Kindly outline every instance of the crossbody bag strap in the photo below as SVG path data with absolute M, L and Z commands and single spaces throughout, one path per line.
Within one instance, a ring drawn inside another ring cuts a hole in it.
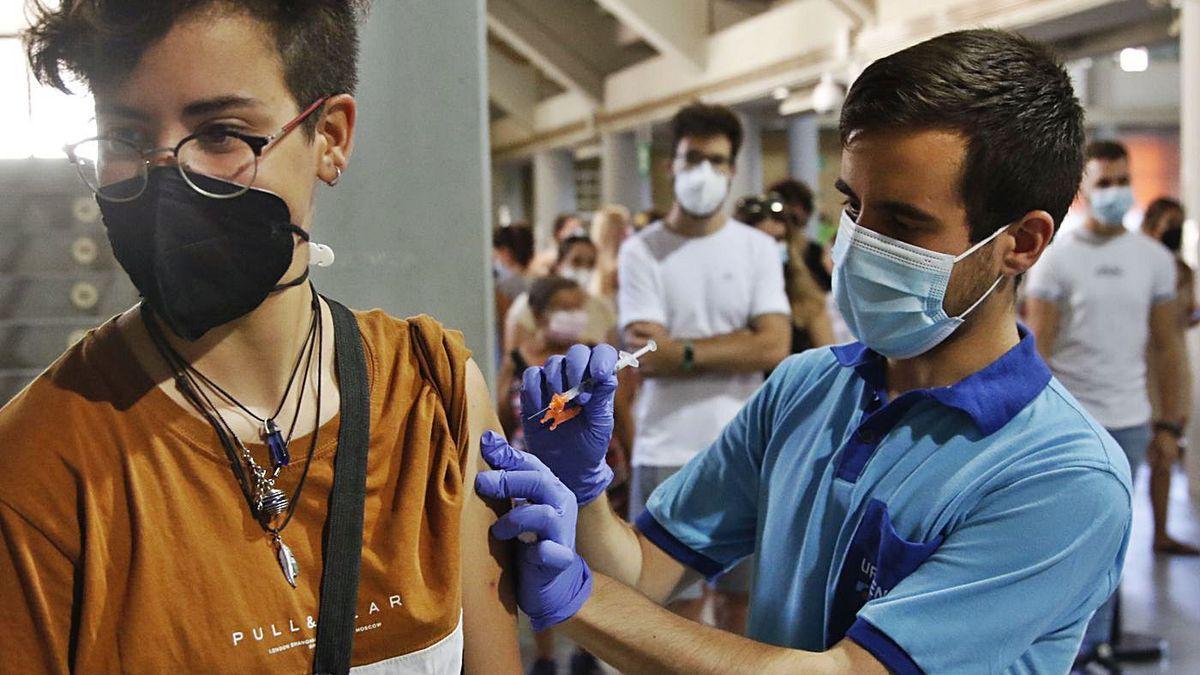
M 349 309 L 337 302 L 326 298 L 333 317 L 336 361 L 340 393 L 340 423 L 324 545 L 324 558 L 313 668 L 315 673 L 342 675 L 349 672 L 354 636 L 363 533 L 363 511 L 370 426 L 370 395 L 365 355 L 357 320 Z

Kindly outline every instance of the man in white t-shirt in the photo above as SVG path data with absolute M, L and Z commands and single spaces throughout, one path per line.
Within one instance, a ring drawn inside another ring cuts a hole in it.
M 629 347 L 638 348 L 652 338 L 658 342 L 659 350 L 643 359 L 639 370 L 646 379 L 638 396 L 629 517 L 640 515 L 652 490 L 717 439 L 719 433 L 762 383 L 762 373 L 775 367 L 790 351 L 790 311 L 775 243 L 769 236 L 728 218 L 723 212 L 742 135 L 741 123 L 728 107 L 696 104 L 681 109 L 672 121 L 674 156 L 671 167 L 676 200 L 668 215 L 625 242 L 620 250 L 618 307 L 624 340 Z M 751 564 L 746 561 L 716 583 L 716 615 L 719 628 L 744 633 Z M 702 608 L 701 588 L 697 585 L 681 592 L 671 607 L 680 614 L 697 620 Z
M 1039 349 L 1054 374 L 1123 447 L 1135 477 L 1143 458 L 1153 464 L 1175 462 L 1180 455 L 1179 441 L 1187 422 L 1181 395 L 1186 384 L 1182 358 L 1183 346 L 1176 327 L 1178 319 L 1175 297 L 1175 267 L 1169 251 L 1157 241 L 1126 228 L 1122 221 L 1133 203 L 1127 150 L 1117 142 L 1097 141 L 1087 146 L 1085 172 L 1081 189 L 1086 209 L 1083 225 L 1063 232 L 1029 274 L 1027 291 L 1030 327 L 1036 336 Z M 1098 610 L 1084 639 L 1084 646 L 1111 638 L 1112 599 Z M 1160 354 L 1155 373 L 1162 402 L 1162 418 L 1153 421 L 1147 387 L 1147 349 Z M 1172 553 L 1187 553 L 1192 548 L 1166 535 L 1165 506 L 1155 512 L 1155 550 Z

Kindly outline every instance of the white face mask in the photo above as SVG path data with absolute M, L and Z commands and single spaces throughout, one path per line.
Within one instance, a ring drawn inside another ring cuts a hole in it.
M 559 276 L 575 281 L 580 287 L 586 290 L 590 284 L 593 274 L 593 270 L 589 268 L 582 268 L 565 265 L 559 269 Z
M 559 310 L 552 312 L 549 316 L 546 332 L 547 338 L 558 344 L 572 344 L 580 341 L 588 325 L 588 313 L 584 310 L 569 311 Z
M 721 206 L 727 197 L 730 186 L 729 177 L 717 171 L 709 161 L 704 161 L 700 165 L 684 169 L 675 174 L 674 183 L 675 196 L 679 204 L 688 214 L 703 218 L 713 215 Z

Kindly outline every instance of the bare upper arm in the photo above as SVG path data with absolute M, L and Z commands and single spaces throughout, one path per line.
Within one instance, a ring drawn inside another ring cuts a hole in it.
M 1039 349 L 1043 354 L 1048 354 L 1052 350 L 1057 336 L 1059 324 L 1059 309 L 1056 303 L 1040 298 L 1031 297 L 1026 300 L 1028 325 L 1038 343 Z
M 1032 328 L 1034 324 L 1047 324 L 1052 327 L 1057 324 L 1059 313 L 1059 309 L 1057 303 L 1045 299 L 1034 297 L 1027 298 L 1028 317 Z
M 1154 304 L 1151 309 L 1150 324 L 1151 340 L 1156 352 L 1168 348 L 1175 348 L 1180 341 L 1179 336 L 1179 306 L 1174 298 Z
M 475 475 L 487 468 L 479 453 L 480 436 L 487 430 L 501 431 L 483 375 L 473 360 L 468 363 L 467 378 L 469 439 L 463 472 L 464 502 L 460 527 L 461 575 L 464 640 L 464 671 L 468 673 L 521 673 L 521 665 L 517 637 L 516 606 L 513 590 L 513 562 L 511 545 L 489 537 L 489 529 L 506 505 L 486 503 L 474 490 Z

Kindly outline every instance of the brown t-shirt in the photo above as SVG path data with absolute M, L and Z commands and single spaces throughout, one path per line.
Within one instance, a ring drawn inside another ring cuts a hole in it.
M 297 673 L 310 671 L 322 566 L 322 542 L 339 418 L 323 424 L 307 480 L 284 538 L 298 559 L 301 575 L 295 590 L 283 579 L 270 539 L 252 516 L 214 431 L 151 384 L 111 321 L 77 344 L 0 412 L 0 672 L 176 672 Z M 468 436 L 465 375 L 469 354 L 459 333 L 448 331 L 427 316 L 401 321 L 374 310 L 357 315 L 365 346 L 372 401 L 363 551 L 353 663 L 424 667 L 461 658 L 460 517 Z M 292 461 L 277 484 L 292 495 L 306 461 L 310 437 L 292 440 Z M 258 461 L 266 463 L 265 447 L 252 446 Z

